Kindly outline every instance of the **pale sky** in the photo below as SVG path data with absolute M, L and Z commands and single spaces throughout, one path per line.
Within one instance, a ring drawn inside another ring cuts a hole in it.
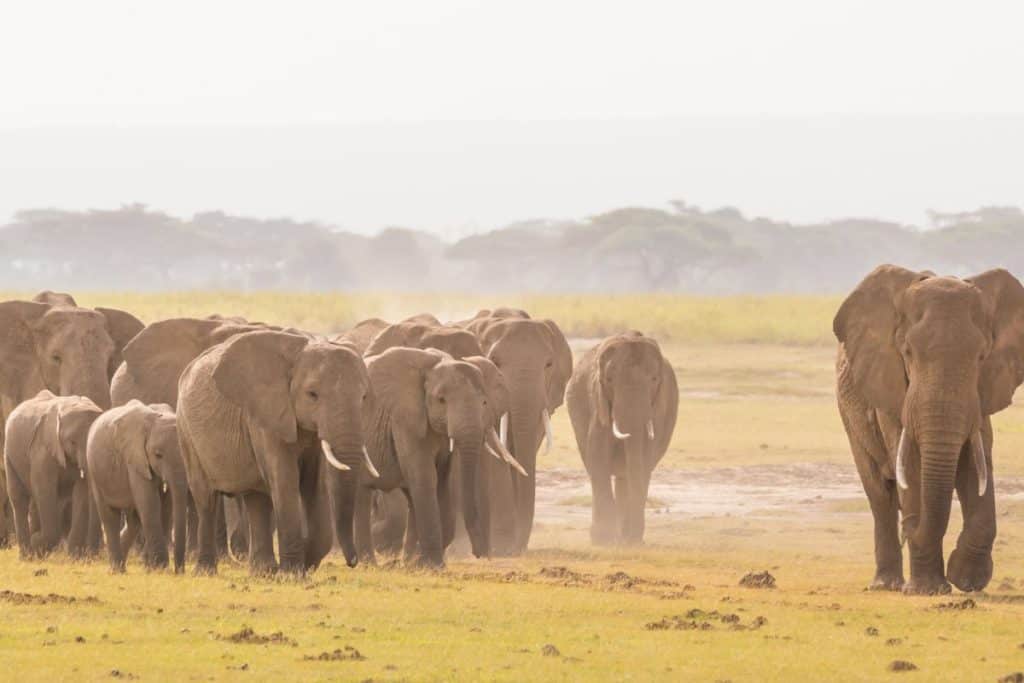
M 1024 203 L 1018 185 L 1003 177 L 1024 154 L 1024 88 L 1020 88 L 1023 6 L 1014 2 L 709 1 L 705 2 L 466 2 L 435 0 L 392 2 L 8 2 L 0 14 L 0 219 L 25 206 L 107 207 L 138 200 L 181 214 L 215 207 L 255 215 L 295 215 L 368 231 L 393 223 L 446 231 L 491 228 L 514 218 L 581 216 L 625 203 L 658 203 L 679 196 L 702 205 L 728 204 L 794 221 L 867 214 L 920 222 L 925 208 L 968 209 L 979 203 Z M 953 162 L 962 165 L 945 173 L 934 166 Z

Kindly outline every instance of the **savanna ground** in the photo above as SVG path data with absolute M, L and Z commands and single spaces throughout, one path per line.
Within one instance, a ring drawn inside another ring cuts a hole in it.
M 533 296 L 502 300 L 557 320 L 581 350 L 592 339 L 630 326 L 659 336 L 680 377 L 680 419 L 670 451 L 654 477 L 646 546 L 638 549 L 593 549 L 588 542 L 589 494 L 564 408 L 555 415 L 556 448 L 541 460 L 538 520 L 528 556 L 519 559 L 452 561 L 440 575 L 392 567 L 347 569 L 335 556 L 305 581 L 250 580 L 243 568 L 225 565 L 214 579 L 146 572 L 134 561 L 124 576 L 110 576 L 104 563 L 74 564 L 59 553 L 45 562 L 19 562 L 16 550 L 0 551 L 0 656 L 6 680 L 257 680 L 271 678 L 290 680 L 868 680 L 907 676 L 935 680 L 997 680 L 1024 668 L 1024 407 L 1014 406 L 996 417 L 995 459 L 999 521 L 994 580 L 985 594 L 921 598 L 864 591 L 873 571 L 870 515 L 857 481 L 833 399 L 831 320 L 838 298 L 561 297 Z M 456 319 L 492 302 L 483 299 L 400 295 L 92 295 L 80 295 L 80 304 L 121 306 L 145 319 L 218 312 L 324 331 L 339 331 L 363 316 L 395 318 L 425 309 Z M 777 580 L 774 589 L 740 586 L 741 576 L 766 570 Z M 961 520 L 955 511 L 946 548 L 952 547 Z M 910 662 L 916 671 L 889 672 L 894 662 Z

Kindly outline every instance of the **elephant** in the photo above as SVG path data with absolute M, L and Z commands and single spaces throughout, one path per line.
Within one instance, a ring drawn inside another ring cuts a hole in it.
M 86 459 L 91 492 L 106 534 L 109 557 L 112 571 L 123 572 L 125 568 L 125 549 L 120 543 L 121 513 L 127 513 L 128 523 L 127 538 L 132 538 L 134 530 L 140 523 L 145 537 L 144 564 L 150 568 L 164 568 L 168 566 L 167 535 L 163 517 L 164 501 L 169 495 L 173 518 L 174 573 L 182 573 L 184 566 L 186 537 L 187 483 L 179 447 L 175 414 L 171 406 L 166 404 L 147 405 L 134 399 L 125 404 L 107 411 L 94 422 L 88 436 Z
M 362 560 L 373 563 L 374 555 L 370 523 L 371 488 L 387 491 L 402 488 L 410 505 L 404 559 L 437 569 L 444 565 L 444 551 L 454 537 L 456 497 L 453 484 L 460 480 L 463 487 L 461 504 L 475 555 L 487 554 L 486 540 L 477 533 L 476 471 L 481 458 L 488 447 L 512 463 L 512 456 L 504 449 L 490 421 L 483 376 L 475 363 L 455 359 L 442 351 L 395 347 L 365 359 L 375 399 L 372 409 L 364 417 L 368 449 L 374 468 L 360 475 L 356 499 L 356 547 Z M 418 558 L 413 557 L 418 546 Z
M 250 531 L 249 568 L 254 575 L 281 571 L 299 575 L 317 566 L 330 549 L 332 521 L 347 562 L 353 567 L 356 561 L 352 521 L 356 479 L 368 462 L 364 449 L 362 419 L 365 402 L 371 401 L 369 376 L 362 358 L 349 346 L 280 331 L 266 330 L 239 334 L 201 354 L 187 366 L 179 381 L 177 423 L 188 483 L 199 515 L 197 573 L 216 573 L 217 556 L 214 545 L 214 500 L 216 492 L 243 497 Z M 276 522 L 280 563 L 275 561 L 271 532 L 271 516 Z
M 456 360 L 464 360 L 477 366 L 483 377 L 488 408 L 485 415 L 485 423 L 497 428 L 502 417 L 507 415 L 509 408 L 509 393 L 503 377 L 492 362 L 482 357 L 483 353 L 479 342 L 473 333 L 463 328 L 429 323 L 431 316 L 422 314 L 403 322 L 385 327 L 372 341 L 364 353 L 367 357 L 379 354 L 390 348 L 403 347 L 438 350 L 446 353 Z M 492 515 L 505 514 L 511 520 L 512 510 L 492 510 L 489 491 L 489 483 L 494 472 L 502 473 L 509 468 L 503 455 L 492 448 L 488 450 L 497 457 L 493 461 L 483 457 L 478 464 L 474 485 L 479 529 L 473 531 L 478 539 L 475 547 L 464 519 L 464 507 L 459 499 L 467 489 L 459 480 L 461 474 L 458 469 L 450 475 L 454 478 L 453 494 L 455 498 L 455 537 L 448 553 L 465 555 L 472 551 L 479 556 L 490 556 L 490 522 Z M 408 508 L 406 499 L 384 494 L 375 500 L 374 510 L 383 523 L 374 525 L 375 545 L 379 535 L 382 544 L 393 547 L 395 543 L 394 536 L 405 529 L 403 520 Z
M 1024 287 L 1008 272 L 998 268 L 967 279 L 940 276 L 884 264 L 867 275 L 840 305 L 832 326 L 839 343 L 836 364 L 838 406 L 856 465 L 873 514 L 876 570 L 871 589 L 902 590 L 908 594 L 939 594 L 951 592 L 950 582 L 962 591 L 981 591 L 991 580 L 996 523 L 992 461 L 993 433 L 991 415 L 1009 406 L 1015 389 L 1024 381 Z M 945 568 L 942 543 L 948 524 L 954 489 L 959 499 L 965 523 Z M 904 584 L 902 539 L 909 544 L 910 578 Z
M 379 318 L 370 318 L 359 322 L 350 329 L 332 338 L 332 341 L 340 343 L 348 343 L 355 347 L 360 354 L 364 354 L 365 350 L 376 335 L 382 330 L 389 326 L 389 323 Z
M 553 439 L 550 417 L 563 402 L 565 388 L 572 373 L 573 357 L 566 339 L 554 321 L 531 319 L 526 312 L 518 309 L 501 308 L 494 310 L 482 310 L 472 319 L 455 323 L 475 333 L 485 355 L 502 373 L 509 392 L 508 447 L 515 459 L 526 469 L 527 478 L 518 478 L 511 467 L 493 468 L 489 491 L 492 509 L 513 511 L 512 515 L 492 516 L 490 534 L 492 553 L 496 555 L 517 555 L 526 551 L 532 530 L 535 504 L 537 454 L 541 443 L 546 437 L 549 450 Z
M 22 403 L 10 414 L 5 425 L 4 469 L 6 473 L 8 494 L 12 505 L 16 532 L 22 558 L 42 557 L 50 553 L 60 541 L 63 509 L 70 501 L 71 509 L 71 526 L 68 536 L 68 552 L 73 556 L 85 555 L 90 512 L 89 481 L 86 458 L 86 448 L 89 429 L 103 411 L 90 398 L 76 396 L 58 396 L 44 389 L 34 397 Z
M 676 424 L 679 394 L 675 372 L 655 340 L 635 330 L 609 337 L 583 355 L 574 370 L 566 391 L 566 402 L 580 454 L 590 479 L 593 499 L 591 534 L 592 543 L 600 545 L 620 543 L 629 545 L 642 543 L 645 526 L 645 509 L 651 474 L 667 450 Z

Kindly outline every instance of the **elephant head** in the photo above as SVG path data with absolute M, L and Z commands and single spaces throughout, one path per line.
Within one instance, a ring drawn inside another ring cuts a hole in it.
M 637 332 L 629 332 L 605 339 L 598 352 L 598 370 L 594 378 L 593 392 L 597 399 L 597 419 L 599 424 L 610 430 L 616 438 L 630 444 L 654 439 L 654 415 L 662 387 L 664 360 L 656 341 Z
M 377 334 L 365 349 L 365 356 L 378 355 L 387 349 L 400 346 L 423 349 L 432 348 L 445 352 L 457 359 L 482 353 L 479 342 L 473 333 L 463 328 L 414 322 L 402 322 L 385 327 Z
M 124 412 L 115 419 L 113 425 L 113 437 L 115 450 L 124 457 L 128 465 L 140 478 L 150 481 L 156 475 L 171 496 L 174 539 L 174 564 L 176 573 L 183 570 L 186 545 L 186 523 L 188 492 L 185 469 L 180 451 L 175 413 L 169 404 L 146 405 L 137 400 L 132 400 L 124 407 Z
M 942 578 L 942 539 L 948 524 L 952 494 L 960 468 L 970 467 L 969 478 L 980 497 L 990 496 L 991 454 L 986 452 L 984 433 L 990 415 L 1009 405 L 1014 391 L 1024 380 L 1024 287 L 1005 270 L 992 270 L 965 281 L 886 265 L 870 273 L 844 301 L 834 319 L 834 332 L 845 350 L 855 387 L 872 407 L 887 414 L 893 423 L 901 425 L 893 470 L 899 486 L 915 502 L 903 510 L 905 529 L 911 541 L 912 562 L 931 567 Z M 991 577 L 991 543 L 968 537 L 960 542 L 978 570 L 954 570 L 954 557 L 950 558 L 950 579 L 962 590 L 981 589 Z M 994 513 L 982 525 L 994 538 Z
M 572 355 L 565 337 L 554 322 L 549 320 L 536 320 L 520 317 L 483 317 L 470 322 L 467 326 L 477 334 L 486 357 L 491 360 L 502 373 L 509 392 L 509 450 L 527 471 L 528 477 L 525 482 L 515 482 L 514 505 L 516 509 L 516 539 L 496 538 L 503 552 L 521 552 L 526 549 L 533 521 L 535 493 L 536 457 L 541 441 L 546 435 L 549 449 L 551 444 L 550 415 L 562 404 L 566 385 L 572 373 Z
M 146 326 L 123 348 L 124 361 L 116 371 L 111 387 L 112 405 L 124 405 L 134 398 L 145 404 L 167 404 L 173 407 L 177 405 L 178 379 L 186 366 L 203 351 L 236 335 L 267 328 L 261 325 L 217 317 L 204 319 L 177 318 L 158 321 Z
M 59 466 L 66 469 L 77 470 L 84 479 L 87 468 L 86 452 L 89 429 L 102 411 L 93 401 L 86 397 L 74 396 L 65 396 L 57 397 L 47 391 L 43 391 L 35 399 L 52 399 L 52 405 L 48 420 L 51 425 L 53 444 L 51 450 Z
M 435 481 L 430 473 L 436 466 L 430 444 L 450 442 L 460 467 L 459 476 L 463 486 L 462 499 L 463 513 L 475 552 L 486 554 L 487 542 L 479 533 L 477 498 L 475 488 L 479 463 L 485 449 L 485 438 L 491 444 L 497 443 L 488 406 L 486 388 L 480 370 L 473 363 L 457 360 L 442 352 L 398 347 L 367 359 L 367 365 L 380 410 L 390 416 L 390 432 L 395 444 L 407 451 L 398 455 L 406 460 L 401 466 L 412 497 L 424 558 L 434 564 L 441 564 L 442 556 L 440 520 L 427 513 L 437 505 L 432 502 L 438 491 L 423 482 Z
M 340 343 L 348 343 L 354 346 L 360 354 L 364 354 L 370 343 L 379 332 L 389 326 L 389 323 L 379 318 L 371 318 L 360 321 L 350 329 L 334 337 L 333 340 Z
M 45 388 L 58 395 L 77 395 L 89 397 L 100 407 L 110 407 L 110 380 L 121 361 L 122 348 L 143 328 L 142 323 L 129 314 L 119 310 L 102 308 L 92 309 L 25 301 L 7 301 L 0 304 L 0 391 L 16 401 L 24 400 Z

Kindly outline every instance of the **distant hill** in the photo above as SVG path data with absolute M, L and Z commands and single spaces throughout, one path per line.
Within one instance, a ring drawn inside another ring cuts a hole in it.
M 1024 214 L 1018 207 L 987 207 L 957 214 L 929 214 L 933 225 L 927 229 L 874 220 L 848 219 L 823 224 L 797 225 L 746 216 L 732 207 L 706 211 L 677 200 L 665 208 L 625 207 L 577 221 L 530 220 L 447 244 L 432 234 L 395 227 L 367 237 L 319 224 L 282 219 L 260 220 L 213 211 L 182 219 L 134 203 L 115 210 L 76 212 L 47 209 L 22 211 L 0 229 L 0 289 L 44 289 L 181 290 L 185 289 L 370 290 L 620 292 L 682 292 L 712 294 L 841 292 L 883 261 L 963 276 L 1001 265 L 1024 277 Z

